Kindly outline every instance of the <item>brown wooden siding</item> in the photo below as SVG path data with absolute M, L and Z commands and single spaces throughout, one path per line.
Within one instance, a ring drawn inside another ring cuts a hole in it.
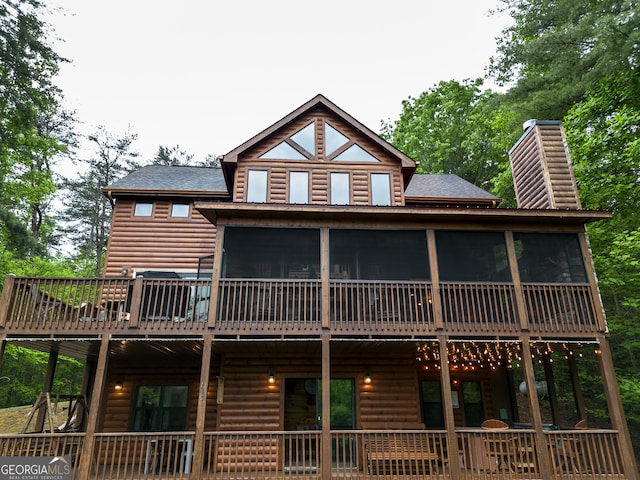
M 580 204 L 575 181 L 572 171 L 561 124 L 556 125 L 536 125 L 522 140 L 510 154 L 515 187 L 519 208 L 529 208 L 580 209 Z
M 311 204 L 329 204 L 329 173 L 334 172 L 351 173 L 351 203 L 355 205 L 367 205 L 371 204 L 370 193 L 370 172 L 390 173 L 392 205 L 404 205 L 404 189 L 400 163 L 368 138 L 355 130 L 348 124 L 318 109 L 290 124 L 274 135 L 244 153 L 238 161 L 234 186 L 233 199 L 238 202 L 244 202 L 246 198 L 246 189 L 247 171 L 251 169 L 268 170 L 268 180 L 267 203 L 288 203 L 288 176 L 291 171 L 309 171 L 310 191 L 309 196 Z M 306 126 L 316 118 L 316 161 L 266 160 L 258 158 L 282 141 Z M 324 121 L 339 130 L 379 160 L 379 163 L 368 162 L 364 163 L 332 161 L 324 156 Z
M 111 230 L 107 252 L 104 272 L 105 276 L 120 276 L 123 267 L 129 268 L 129 275 L 135 270 L 140 271 L 148 270 L 197 271 L 199 258 L 213 254 L 216 240 L 216 228 L 197 211 L 191 208 L 191 218 L 172 218 L 170 214 L 172 202 L 165 200 L 155 200 L 152 217 L 134 217 L 135 200 L 118 200 L 114 208 Z

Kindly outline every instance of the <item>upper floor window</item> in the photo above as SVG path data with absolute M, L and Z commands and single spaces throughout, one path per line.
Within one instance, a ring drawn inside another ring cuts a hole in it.
M 378 173 L 371 173 L 371 197 L 372 205 L 385 206 L 391 206 L 390 175 L 386 173 L 382 174 Z
M 312 122 L 285 140 L 281 142 L 260 156 L 260 158 L 267 159 L 298 160 L 306 160 L 312 158 L 315 154 L 315 123 Z
M 357 144 L 354 144 L 338 155 L 333 159 L 337 161 L 356 162 L 376 162 L 380 161 L 377 159 Z
M 136 201 L 134 212 L 134 216 L 141 217 L 148 217 L 152 216 L 153 207 L 153 203 L 137 202 Z
M 268 172 L 265 170 L 248 170 L 247 189 L 247 202 L 264 203 L 267 201 L 267 186 Z
M 437 231 L 436 232 L 436 241 L 439 273 L 441 281 L 498 282 L 511 282 L 511 276 L 507 254 L 504 234 L 500 232 Z
M 520 276 L 523 282 L 560 283 L 587 283 L 587 278 L 578 236 L 574 234 L 556 233 L 514 233 L 514 238 Z
M 190 213 L 190 204 L 174 203 L 173 205 L 172 203 L 171 217 L 178 218 L 188 218 Z
M 348 205 L 350 202 L 350 177 L 349 173 L 337 173 L 335 172 L 330 174 L 330 203 L 333 205 Z
M 309 172 L 290 172 L 289 177 L 289 203 L 294 204 L 305 204 L 309 203 Z

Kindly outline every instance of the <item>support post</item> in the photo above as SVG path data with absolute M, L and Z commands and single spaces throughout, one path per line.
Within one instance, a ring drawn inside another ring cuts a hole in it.
M 212 328 L 216 326 L 216 322 L 219 298 L 219 284 L 222 267 L 224 237 L 225 237 L 225 225 L 218 225 L 216 235 L 216 243 L 213 262 L 212 280 L 209 305 L 208 320 L 208 327 Z
M 543 480 L 552 480 L 552 470 L 549 452 L 546 446 L 546 439 L 542 429 L 542 420 L 540 408 L 538 400 L 533 363 L 530 345 L 530 339 L 528 335 L 522 335 L 522 356 L 524 367 L 525 379 L 533 427 L 535 430 L 535 441 L 536 455 L 538 459 L 538 463 Z
M 431 300 L 432 304 L 434 318 L 434 322 L 436 330 L 442 330 L 444 327 L 444 321 L 443 317 L 441 293 L 437 260 L 437 251 L 435 239 L 435 232 L 431 229 L 427 231 L 427 244 L 429 260 L 429 265 L 431 282 L 432 296 Z
M 7 323 L 10 304 L 10 300 L 14 295 L 14 291 L 15 275 L 11 274 L 6 275 L 1 297 L 0 298 L 0 328 L 4 328 Z
M 202 476 L 204 460 L 204 435 L 207 404 L 207 395 L 209 387 L 210 370 L 213 338 L 211 334 L 205 334 L 203 341 L 203 348 L 197 408 L 195 437 L 194 440 L 194 450 L 192 474 L 194 479 L 200 479 Z
M 321 236 L 321 253 L 320 257 L 321 267 L 321 323 L 323 329 L 330 329 L 330 277 L 329 254 L 329 228 L 323 227 L 320 232 Z
M 98 425 L 100 406 L 104 392 L 104 388 L 106 381 L 106 370 L 108 362 L 110 335 L 104 334 L 101 339 L 100 349 L 98 359 L 96 372 L 87 421 L 87 427 L 80 462 L 78 468 L 78 474 L 74 477 L 85 479 L 91 478 L 91 467 L 94 457 L 95 435 Z
M 50 394 L 52 389 L 58 357 L 58 352 L 53 351 L 49 353 L 47 368 L 43 383 L 42 392 Z M 38 411 L 35 426 L 35 431 L 42 432 L 45 430 L 44 425 L 46 415 L 50 413 L 50 410 L 41 407 Z M 50 424 L 52 424 L 53 419 L 49 419 Z
M 447 432 L 447 442 L 448 446 L 447 451 L 449 456 L 448 461 L 451 477 L 451 479 L 455 480 L 459 479 L 461 475 L 459 459 L 459 449 L 457 437 L 455 429 L 455 422 L 451 390 L 451 381 L 448 362 L 448 351 L 447 347 L 448 337 L 444 335 L 439 335 L 438 337 L 440 360 L 440 375 L 445 425 Z
M 580 384 L 575 358 L 573 355 L 567 355 L 567 365 L 572 387 L 573 394 L 575 402 L 577 412 L 579 420 L 586 419 L 586 410 L 582 390 Z
M 618 431 L 624 469 L 624 474 L 626 480 L 638 480 L 639 476 L 638 469 L 628 428 L 625 418 L 622 403 L 620 396 L 610 348 L 607 339 L 603 336 L 598 336 L 599 348 L 599 359 L 606 397 L 613 428 Z
M 529 331 L 529 320 L 527 314 L 524 292 L 519 273 L 513 233 L 514 232 L 508 231 L 505 234 L 507 252 L 511 275 L 514 287 L 514 292 L 516 307 L 517 317 L 519 321 L 521 330 L 525 331 Z
M 322 335 L 322 389 L 321 393 L 322 397 L 322 447 L 321 456 L 322 480 L 332 480 L 332 474 L 331 432 L 330 415 L 330 336 L 328 331 L 324 331 Z

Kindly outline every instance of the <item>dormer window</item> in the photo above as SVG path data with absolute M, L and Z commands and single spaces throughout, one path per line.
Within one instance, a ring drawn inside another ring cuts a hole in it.
M 267 199 L 267 186 L 268 172 L 265 170 L 248 170 L 247 195 L 246 201 L 254 203 L 266 203 Z

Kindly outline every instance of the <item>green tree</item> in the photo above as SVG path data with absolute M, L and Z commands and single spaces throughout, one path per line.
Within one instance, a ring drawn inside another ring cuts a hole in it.
M 48 206 L 56 190 L 51 166 L 54 159 L 64 151 L 70 143 L 69 114 L 62 111 L 60 104 L 62 96 L 60 90 L 54 85 L 53 80 L 63 59 L 54 52 L 48 43 L 49 28 L 38 16 L 44 6 L 37 0 L 6 1 L 0 4 L 0 208 L 2 221 L 3 238 L 8 239 L 17 254 L 22 254 L 26 251 L 31 255 L 43 253 L 38 243 L 45 247 L 51 240 L 52 222 L 46 218 Z M 15 219 L 25 224 L 36 242 L 23 241 L 22 229 L 16 227 Z
M 634 0 L 601 0 L 586 2 L 571 0 L 502 0 L 502 10 L 508 12 L 514 20 L 513 24 L 504 30 L 498 40 L 497 55 L 491 59 L 489 73 L 503 85 L 511 86 L 508 93 L 509 100 L 518 106 L 519 116 L 518 123 L 529 118 L 561 119 L 572 106 L 583 99 L 586 91 L 601 78 L 611 74 L 625 75 L 632 70 L 637 70 L 640 59 L 640 4 Z
M 507 151 L 512 139 L 504 130 L 509 118 L 508 112 L 500 109 L 499 95 L 488 90 L 481 91 L 481 79 L 441 82 L 416 98 L 410 98 L 402 102 L 402 112 L 398 121 L 383 123 L 382 136 L 387 140 L 418 162 L 418 173 L 454 173 L 479 187 L 490 188 L 492 179 L 498 175 L 502 165 L 508 163 Z
M 129 172 L 140 167 L 135 160 L 139 154 L 132 147 L 138 136 L 128 131 L 119 136 L 114 136 L 101 125 L 95 134 L 88 138 L 95 144 L 96 151 L 94 156 L 82 162 L 84 172 L 78 178 L 66 181 L 64 198 L 66 207 L 61 216 L 66 225 L 66 231 L 69 239 L 76 249 L 79 261 L 92 262 L 94 266 L 93 274 L 98 278 L 101 274 L 103 257 L 105 253 L 110 229 L 111 213 L 111 202 L 102 192 L 101 188 L 109 185 Z
M 193 161 L 194 155 L 189 154 L 178 145 L 172 147 L 168 147 L 160 145 L 156 154 L 152 162 L 153 165 L 166 165 L 170 166 L 191 165 Z

